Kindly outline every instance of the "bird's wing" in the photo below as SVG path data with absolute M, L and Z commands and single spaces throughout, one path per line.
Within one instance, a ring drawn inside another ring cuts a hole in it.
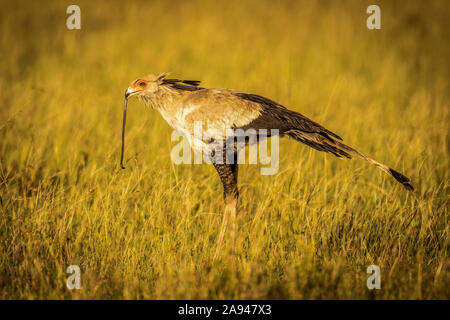
M 281 134 L 291 130 L 296 130 L 308 133 L 315 133 L 327 136 L 329 135 L 340 140 L 342 140 L 339 136 L 325 128 L 319 124 L 296 112 L 288 109 L 281 105 L 271 100 L 255 94 L 241 93 L 237 92 L 233 94 L 244 100 L 258 103 L 261 107 L 261 112 L 259 116 L 245 126 L 244 129 L 248 128 L 261 129 L 261 128 L 268 129 L 279 129 Z
M 299 113 L 288 109 L 281 105 L 271 100 L 255 94 L 248 94 L 226 89 L 204 89 L 193 92 L 183 101 L 183 109 L 193 110 L 184 118 L 189 123 L 196 121 L 200 121 L 208 127 L 219 130 L 232 129 L 253 129 L 257 130 L 262 129 L 278 129 L 281 134 L 294 130 L 301 131 L 307 133 L 323 135 L 325 138 L 330 136 L 342 140 L 339 136 Z
M 214 136 L 220 136 L 219 132 L 225 133 L 226 130 L 243 127 L 259 117 L 263 108 L 258 103 L 240 98 L 232 90 L 224 89 L 206 89 L 193 92 L 186 97 L 182 103 L 182 109 L 186 114 L 182 117 L 186 127 L 192 129 L 195 122 L 201 122 L 204 131 L 215 132 Z
M 266 134 L 272 135 L 271 129 L 278 129 L 280 134 L 284 134 L 317 150 L 331 153 L 339 157 L 351 157 L 348 151 L 337 147 L 334 139 L 342 140 L 339 136 L 319 124 L 296 112 L 288 109 L 281 105 L 271 100 L 255 94 L 248 94 L 226 89 L 204 89 L 193 92 L 186 98 L 182 109 L 189 112 L 183 117 L 188 130 L 192 132 L 195 122 L 201 122 L 201 131 L 207 140 L 223 139 L 231 135 L 225 130 L 234 129 L 242 129 L 245 135 L 251 128 L 257 132 L 261 129 L 267 129 Z

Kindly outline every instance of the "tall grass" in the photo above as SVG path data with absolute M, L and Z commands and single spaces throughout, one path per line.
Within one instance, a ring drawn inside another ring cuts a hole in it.
M 378 1 L 381 8 L 382 30 L 367 30 L 365 8 L 374 1 L 194 1 L 77 1 L 82 13 L 82 30 L 68 31 L 65 26 L 67 1 L 20 1 L 0 3 L 0 153 L 0 299 L 170 298 L 286 298 L 290 299 L 369 298 L 449 298 L 450 276 L 448 204 L 449 188 L 449 70 L 450 42 L 448 36 L 449 4 L 445 1 Z M 121 112 L 124 91 L 130 81 L 144 74 L 168 71 L 177 77 L 202 80 L 205 87 L 225 87 L 262 94 L 312 118 L 343 137 L 345 142 L 410 176 L 417 191 L 409 193 L 383 173 L 361 161 L 342 161 L 289 140 L 280 140 L 280 172 L 273 176 L 260 176 L 258 166 L 244 164 L 240 170 L 241 209 L 238 216 L 238 248 L 234 257 L 224 254 L 215 263 L 212 259 L 223 209 L 222 187 L 212 165 L 175 165 L 170 161 L 171 130 L 160 115 L 132 99 L 129 104 L 126 170 L 119 169 Z M 66 268 L 74 263 L 82 269 L 82 289 L 71 291 L 66 288 Z M 368 291 L 366 267 L 373 264 L 381 266 L 381 290 Z

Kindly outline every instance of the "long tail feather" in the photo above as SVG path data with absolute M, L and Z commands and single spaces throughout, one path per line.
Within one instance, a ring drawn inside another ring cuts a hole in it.
M 379 162 L 340 142 L 335 140 L 325 133 L 312 133 L 295 130 L 291 130 L 285 133 L 291 137 L 307 145 L 320 151 L 323 151 L 331 153 L 338 157 L 342 158 L 342 156 L 349 158 L 353 155 L 357 156 L 367 161 L 393 177 L 409 191 L 413 191 L 414 189 L 410 183 L 410 179 L 397 171 Z

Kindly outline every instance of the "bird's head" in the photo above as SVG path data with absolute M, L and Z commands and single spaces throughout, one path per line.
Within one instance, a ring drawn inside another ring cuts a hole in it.
M 162 81 L 168 74 L 164 73 L 163 74 L 155 75 L 151 74 L 141 78 L 136 79 L 130 84 L 125 93 L 125 98 L 128 98 L 132 96 L 148 96 L 157 91 Z
M 148 97 L 152 95 L 157 91 L 158 91 L 160 86 L 167 75 L 166 73 L 156 75 L 148 75 L 142 78 L 137 79 L 132 82 L 127 89 L 125 93 L 124 110 L 123 116 L 122 137 L 122 141 L 121 160 L 120 165 L 122 169 L 126 169 L 123 164 L 124 152 L 125 130 L 126 121 L 127 105 L 127 101 L 129 97 L 133 96 L 137 96 L 140 98 L 144 98 Z

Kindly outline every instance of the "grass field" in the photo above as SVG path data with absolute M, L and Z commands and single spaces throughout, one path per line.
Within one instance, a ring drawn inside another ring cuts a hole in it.
M 450 53 L 449 26 L 450 4 L 446 1 L 159 1 L 75 1 L 81 8 L 82 30 L 66 30 L 68 1 L 17 1 L 0 3 L 0 153 L 0 299 L 173 299 L 177 298 L 282 299 L 411 299 L 450 298 L 449 219 L 449 89 Z M 261 176 L 257 165 L 241 165 L 239 182 L 241 193 L 236 256 L 224 254 L 212 262 L 223 211 L 222 186 L 212 165 L 174 165 L 170 159 L 172 131 L 159 114 L 135 100 L 130 100 L 127 129 L 126 170 L 119 169 L 121 122 L 124 92 L 130 81 L 145 74 L 169 71 L 173 77 L 202 80 L 202 86 L 231 88 L 266 96 L 315 120 L 344 138 L 344 142 L 410 176 L 417 191 L 410 193 L 379 170 L 360 160 L 343 161 L 290 140 L 280 140 L 280 171 L 274 176 Z M 382 30 L 366 29 L 366 6 L 376 3 L 381 7 Z M 66 267 L 80 265 L 82 289 L 70 291 L 66 287 Z M 381 290 L 368 290 L 366 268 L 373 263 L 381 267 Z

